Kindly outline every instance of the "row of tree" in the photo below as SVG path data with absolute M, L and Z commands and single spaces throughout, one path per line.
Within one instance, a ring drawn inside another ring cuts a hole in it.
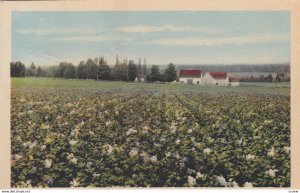
M 266 75 L 268 76 L 262 75 L 256 77 L 252 75 L 251 76 L 247 76 L 240 78 L 240 82 L 290 82 L 290 76 L 286 73 L 277 73 L 277 74 L 273 76 L 272 74 Z
M 89 58 L 87 61 L 81 61 L 77 67 L 71 63 L 66 62 L 62 62 L 57 66 L 53 66 L 46 69 L 42 69 L 39 65 L 37 68 L 33 62 L 30 66 L 28 70 L 23 63 L 19 62 L 11 62 L 11 76 L 14 77 L 52 77 L 57 78 L 76 79 L 74 78 L 83 79 L 108 80 L 131 81 L 135 81 L 137 77 L 142 77 L 148 81 L 152 82 L 156 81 L 171 82 L 176 80 L 177 76 L 174 63 L 169 64 L 166 70 L 162 73 L 161 73 L 158 65 L 152 65 L 149 74 L 147 67 L 145 58 L 143 66 L 140 58 L 137 64 L 132 60 L 125 59 L 120 63 L 119 59 L 117 55 L 115 65 L 112 67 L 109 66 L 103 57 L 97 57 L 93 60 Z

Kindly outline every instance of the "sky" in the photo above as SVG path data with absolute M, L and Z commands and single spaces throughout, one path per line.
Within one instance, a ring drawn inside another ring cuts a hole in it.
M 84 11 L 60 12 L 12 12 L 12 61 L 21 61 L 27 65 L 33 63 L 43 66 L 56 65 L 63 61 L 72 63 L 76 65 L 81 61 L 102 56 L 111 64 L 115 64 L 116 54 L 121 61 L 125 58 L 131 59 L 137 62 L 139 58 L 146 59 L 147 64 L 166 64 L 170 63 L 179 64 L 263 64 L 286 63 L 290 62 L 290 13 L 286 11 L 99 11 L 88 12 Z

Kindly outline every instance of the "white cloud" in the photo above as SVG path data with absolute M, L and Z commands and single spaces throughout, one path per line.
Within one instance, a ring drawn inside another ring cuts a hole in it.
M 128 38 L 125 38 L 109 36 L 71 36 L 67 37 L 64 37 L 49 39 L 53 41 L 65 42 L 69 41 L 70 42 L 96 42 L 113 41 L 124 41 L 128 42 L 132 41 Z
M 208 34 L 213 34 L 222 33 L 222 31 L 220 30 L 215 29 L 203 28 L 191 26 L 183 26 L 169 25 L 151 26 L 141 25 L 137 25 L 139 26 L 130 26 L 118 27 L 114 29 L 120 32 L 131 33 L 146 33 L 165 32 L 200 32 Z
M 71 28 L 54 28 L 50 29 L 44 28 L 39 28 L 37 29 L 17 29 L 16 32 L 20 34 L 29 35 L 33 35 L 42 36 L 56 34 L 81 34 L 94 33 L 98 33 L 104 31 L 100 29 L 81 29 L 75 28 L 77 29 Z
M 230 45 L 236 45 L 253 44 L 262 43 L 275 42 L 288 41 L 290 37 L 288 36 L 290 35 L 280 34 L 259 34 L 261 35 L 257 35 L 237 36 L 233 37 L 211 38 L 168 38 L 158 39 L 151 41 L 143 42 L 140 44 L 149 44 L 167 46 L 209 46 Z

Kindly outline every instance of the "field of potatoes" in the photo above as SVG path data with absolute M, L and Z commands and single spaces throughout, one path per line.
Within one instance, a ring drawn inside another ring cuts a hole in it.
M 105 187 L 109 186 L 168 187 L 180 187 L 184 186 L 207 187 L 273 187 L 290 186 L 290 98 L 286 95 L 277 94 L 220 92 L 220 93 L 162 90 L 151 90 L 139 89 L 128 91 L 116 89 L 107 90 L 70 88 L 51 88 L 25 89 L 12 89 L 11 100 L 11 167 L 12 171 L 11 182 L 13 187 Z

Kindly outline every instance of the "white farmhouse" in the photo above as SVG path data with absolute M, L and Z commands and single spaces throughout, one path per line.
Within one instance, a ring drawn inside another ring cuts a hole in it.
M 201 84 L 202 72 L 201 70 L 180 70 L 179 77 L 179 81 L 180 83 L 195 84 Z
M 202 84 L 207 85 L 220 85 L 225 86 L 230 85 L 229 78 L 228 74 L 225 72 L 204 72 L 202 78 Z

